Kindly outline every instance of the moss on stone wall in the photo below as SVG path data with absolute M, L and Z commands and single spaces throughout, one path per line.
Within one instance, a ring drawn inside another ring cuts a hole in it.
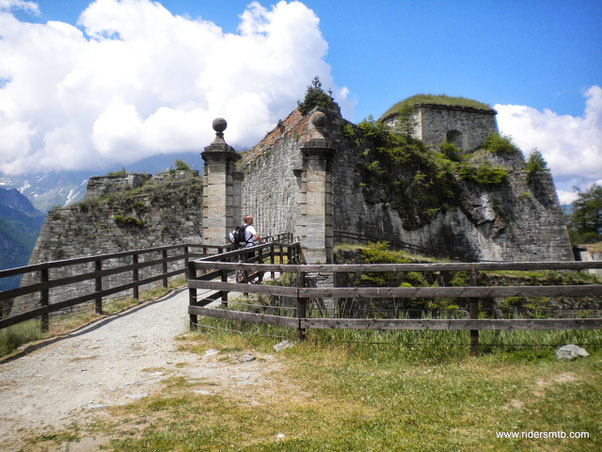
M 383 203 L 396 210 L 402 220 L 404 229 L 411 230 L 419 228 L 429 223 L 440 213 L 463 206 L 463 194 L 467 184 L 484 187 L 499 186 L 505 182 L 508 170 L 499 166 L 493 166 L 486 160 L 473 161 L 470 155 L 461 156 L 444 144 L 440 152 L 434 151 L 420 141 L 407 136 L 402 136 L 392 133 L 389 128 L 381 123 L 372 121 L 363 121 L 355 128 L 348 123 L 343 132 L 358 153 L 358 167 L 361 178 L 359 185 L 367 202 L 372 204 Z

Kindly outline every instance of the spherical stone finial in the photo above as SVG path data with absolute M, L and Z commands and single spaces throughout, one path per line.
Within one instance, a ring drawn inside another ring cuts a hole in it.
M 223 118 L 215 118 L 213 121 L 212 126 L 215 132 L 216 131 L 219 135 L 219 133 L 223 133 L 224 131 L 227 127 L 227 121 Z
M 317 111 L 313 113 L 310 119 L 311 123 L 317 128 L 319 128 L 323 127 L 326 123 L 326 116 L 323 112 Z

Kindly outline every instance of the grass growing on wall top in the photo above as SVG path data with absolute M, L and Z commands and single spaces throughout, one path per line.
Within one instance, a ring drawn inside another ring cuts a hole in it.
M 382 118 L 390 114 L 398 111 L 404 105 L 428 104 L 432 104 L 450 106 L 458 106 L 474 108 L 488 111 L 492 110 L 491 106 L 485 103 L 472 99 L 461 97 L 448 96 L 444 94 L 437 95 L 429 94 L 417 94 L 401 101 L 395 104 L 384 113 L 381 117 Z

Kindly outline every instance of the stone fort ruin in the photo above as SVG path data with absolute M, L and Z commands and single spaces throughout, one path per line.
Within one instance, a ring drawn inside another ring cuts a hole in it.
M 386 240 L 390 245 L 438 257 L 446 256 L 467 261 L 524 261 L 573 260 L 573 255 L 550 173 L 529 175 L 521 152 L 498 153 L 479 148 L 487 135 L 497 131 L 494 109 L 468 106 L 417 104 L 414 111 L 419 125 L 415 134 L 424 146 L 407 157 L 400 153 L 393 162 L 376 140 L 385 133 L 374 123 L 371 129 L 342 119 L 338 105 L 332 101 L 327 107 L 316 107 L 304 115 L 296 108 L 248 152 L 237 152 L 227 144 L 226 120 L 214 120 L 215 140 L 201 152 L 204 163 L 202 182 L 198 177 L 167 175 L 165 182 L 156 176 L 128 174 L 90 179 L 84 204 L 54 210 L 49 214 L 31 259 L 31 263 L 99 253 L 157 246 L 192 240 L 212 244 L 225 244 L 228 232 L 241 222 L 243 214 L 253 214 L 258 232 L 263 236 L 289 232 L 300 239 L 308 262 L 332 263 L 335 244 Z M 440 155 L 438 147 L 442 142 L 455 143 L 467 159 L 459 163 L 428 157 Z M 446 173 L 443 183 L 441 161 L 446 165 L 463 165 L 459 171 Z M 133 197 L 101 197 L 116 191 L 133 189 Z M 493 183 L 479 176 L 481 170 L 503 176 Z M 395 111 L 383 115 L 382 123 L 395 126 Z M 119 222 L 124 219 L 130 220 L 131 226 Z
M 490 133 L 498 133 L 495 117 L 496 111 L 487 106 L 475 102 L 473 106 L 449 105 L 436 103 L 421 102 L 414 104 L 415 117 L 417 126 L 414 136 L 418 139 L 437 147 L 446 142 L 454 143 L 463 152 L 474 151 L 481 145 Z M 394 105 L 379 120 L 394 128 L 398 115 Z
M 529 178 L 521 151 L 504 154 L 478 150 L 489 133 L 498 133 L 494 109 L 419 103 L 414 110 L 419 124 L 415 134 L 435 152 L 442 142 L 453 142 L 464 154 L 468 153 L 474 168 L 497 168 L 504 172 L 504 180 L 495 184 L 484 184 L 468 180 L 457 180 L 455 205 L 435 210 L 428 221 L 413 221 L 401 206 L 403 196 L 375 195 L 366 190 L 367 181 L 362 180 L 362 156 L 366 154 L 365 143 L 353 138 L 358 134 L 358 126 L 342 118 L 338 107 L 333 101 L 328 108 L 315 108 L 304 117 L 297 108 L 250 151 L 238 154 L 224 140 L 225 121 L 221 119 L 213 124 L 217 132 L 216 141 L 204 150 L 203 237 L 207 242 L 224 242 L 227 232 L 237 224 L 244 213 L 253 214 L 258 231 L 265 236 L 287 231 L 300 238 L 309 262 L 331 263 L 333 246 L 339 243 L 386 240 L 393 246 L 410 247 L 428 255 L 449 256 L 467 260 L 525 261 L 574 259 L 551 175 L 547 172 Z M 399 177 L 409 179 L 407 197 L 412 198 L 412 180 L 417 174 L 403 174 Z M 380 120 L 393 126 L 397 116 L 391 112 Z

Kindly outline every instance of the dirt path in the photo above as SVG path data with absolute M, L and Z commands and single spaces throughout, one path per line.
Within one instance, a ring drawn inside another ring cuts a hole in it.
M 126 404 L 159 390 L 161 381 L 169 376 L 178 375 L 211 383 L 210 392 L 216 393 L 222 390 L 241 390 L 269 384 L 268 373 L 277 370 L 278 365 L 272 356 L 262 356 L 260 361 L 241 354 L 240 359 L 220 361 L 218 351 L 212 351 L 204 356 L 177 350 L 176 336 L 188 329 L 188 291 L 182 291 L 150 304 L 135 308 L 125 313 L 102 319 L 19 358 L 0 364 L 0 436 L 10 444 L 17 442 L 24 432 L 62 428 L 74 422 L 81 423 L 97 415 L 110 406 Z

